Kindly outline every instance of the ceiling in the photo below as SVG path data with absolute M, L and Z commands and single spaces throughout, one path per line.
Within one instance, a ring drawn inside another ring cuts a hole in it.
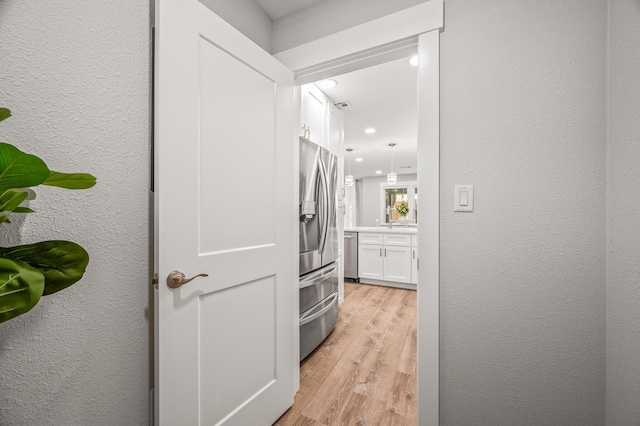
M 273 20 L 275 20 L 299 10 L 303 9 L 321 1 L 322 0 L 256 0 L 258 4 L 262 7 Z
M 391 170 L 391 150 L 388 143 L 397 143 L 393 149 L 394 163 L 394 171 L 398 174 L 417 173 L 417 68 L 408 63 L 409 58 L 405 58 L 331 78 L 339 82 L 336 87 L 329 89 L 321 89 L 334 103 L 348 101 L 352 108 L 343 109 L 344 119 L 345 149 L 352 148 L 351 159 L 351 174 L 357 179 L 367 176 L 374 176 L 379 169 L 384 176 Z M 366 134 L 364 130 L 370 127 L 376 128 L 375 134 Z M 345 175 L 349 166 L 348 156 L 345 151 Z M 356 162 L 355 158 L 362 158 L 363 162 Z
M 385 176 L 391 169 L 391 150 L 388 143 L 397 143 L 393 149 L 394 171 L 398 174 L 417 173 L 417 69 L 409 64 L 407 58 L 333 77 L 339 84 L 334 88 L 321 90 L 334 102 L 348 101 L 352 108 L 343 110 L 344 118 L 345 148 L 352 148 L 351 159 L 351 174 L 357 179 L 368 176 L 376 176 L 376 171 L 381 171 L 380 175 Z M 256 0 L 274 21 L 275 20 L 318 3 L 323 0 Z M 364 129 L 371 127 L 377 129 L 375 134 L 365 134 Z M 349 161 L 345 151 L 345 174 L 348 173 Z M 355 158 L 362 158 L 362 162 L 356 162 Z

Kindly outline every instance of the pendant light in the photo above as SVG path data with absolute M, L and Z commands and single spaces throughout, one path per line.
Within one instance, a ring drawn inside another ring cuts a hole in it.
M 349 148 L 345 150 L 348 152 L 348 173 L 345 177 L 344 180 L 344 184 L 346 187 L 350 187 L 354 185 L 355 180 L 353 176 L 351 175 L 350 166 L 350 156 L 353 149 Z
M 397 182 L 397 175 L 393 170 L 393 147 L 397 144 L 393 143 L 391 143 L 387 145 L 391 147 L 391 171 L 387 176 L 387 180 L 388 184 L 396 184 Z

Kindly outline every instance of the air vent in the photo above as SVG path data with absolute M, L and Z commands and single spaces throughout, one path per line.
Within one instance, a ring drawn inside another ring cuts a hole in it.
M 353 108 L 349 101 L 342 101 L 335 103 L 335 105 L 338 109 L 343 110 L 350 110 Z

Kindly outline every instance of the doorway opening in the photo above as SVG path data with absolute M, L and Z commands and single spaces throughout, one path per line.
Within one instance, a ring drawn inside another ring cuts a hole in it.
M 315 87 L 302 86 L 303 117 L 310 121 L 307 103 L 317 104 L 318 97 L 339 109 L 343 128 L 344 142 L 337 150 L 331 137 L 342 139 L 329 130 L 326 142 L 328 149 L 334 149 L 340 158 L 345 158 L 344 175 L 352 175 L 355 181 L 352 186 L 344 185 L 344 209 L 338 210 L 347 232 L 406 239 L 406 244 L 398 243 L 385 249 L 362 238 L 359 250 L 368 260 L 359 262 L 362 268 L 361 285 L 344 280 L 344 302 L 340 308 L 340 320 L 335 330 L 301 365 L 301 386 L 293 406 L 276 424 L 287 425 L 306 418 L 346 423 L 359 419 L 376 424 L 383 424 L 392 419 L 401 424 L 417 424 L 416 375 L 416 292 L 418 255 L 416 222 L 417 216 L 417 69 L 408 56 L 339 75 L 315 83 Z M 408 199 L 407 187 L 411 189 L 412 201 L 404 216 L 399 215 L 394 202 Z M 388 184 L 388 174 L 394 171 L 391 160 L 395 163 L 396 183 Z M 346 150 L 350 150 L 351 162 L 347 165 Z M 311 139 L 317 134 L 312 124 Z M 391 220 L 384 218 L 385 207 Z M 334 83 L 329 87 L 323 85 L 328 81 Z M 394 142 L 393 153 L 388 147 Z

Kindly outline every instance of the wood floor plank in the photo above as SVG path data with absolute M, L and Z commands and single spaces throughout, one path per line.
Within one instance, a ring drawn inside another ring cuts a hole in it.
M 301 415 L 298 419 L 294 424 L 294 426 L 319 426 L 323 425 L 323 424 L 314 420 Z
M 340 308 L 340 319 L 336 328 L 319 348 L 310 355 L 301 365 L 301 385 L 292 408 L 274 424 L 281 426 L 316 425 L 417 425 L 416 386 L 416 291 L 352 283 L 345 283 L 345 301 Z
M 396 411 L 408 417 L 411 417 L 416 409 L 417 404 L 416 403 L 417 392 L 416 385 L 416 376 L 399 372 L 396 372 L 395 379 L 392 388 L 391 406 L 393 406 Z
M 366 402 L 366 397 L 356 393 L 351 392 L 341 413 L 339 419 L 339 424 L 350 425 L 363 425 L 365 422 L 362 415 L 364 411 L 364 406 Z

